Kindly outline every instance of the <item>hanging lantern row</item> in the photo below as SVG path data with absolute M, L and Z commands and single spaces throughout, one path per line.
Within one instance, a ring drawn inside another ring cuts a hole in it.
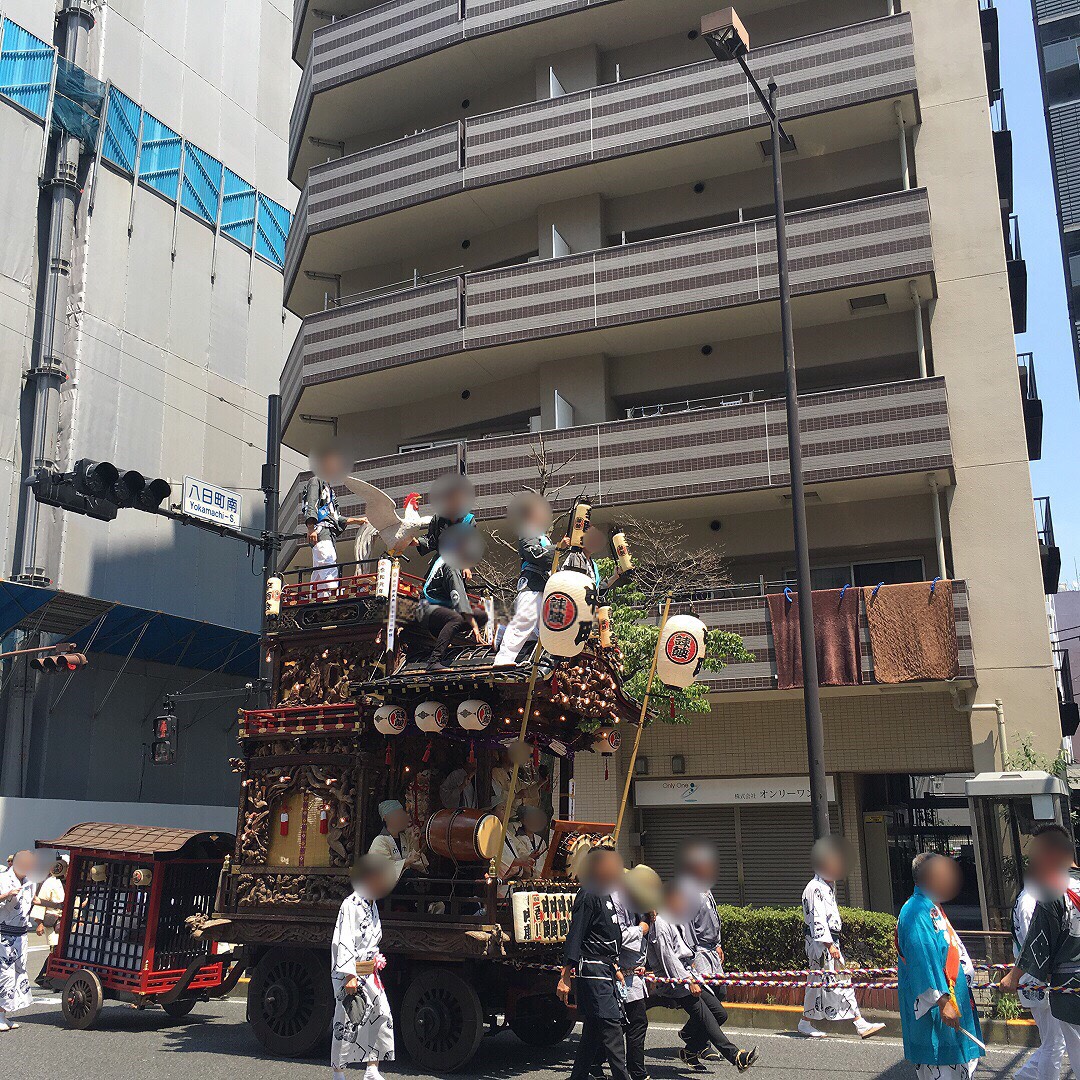
M 475 732 L 486 730 L 490 725 L 493 713 L 489 703 L 478 699 L 468 699 L 457 706 L 456 715 L 458 724 L 462 729 Z M 450 710 L 443 702 L 428 700 L 418 705 L 414 711 L 414 717 L 417 727 L 422 731 L 429 734 L 442 733 L 448 726 Z M 402 706 L 384 705 L 375 711 L 374 721 L 376 730 L 381 734 L 389 736 L 400 735 L 408 726 L 408 714 Z

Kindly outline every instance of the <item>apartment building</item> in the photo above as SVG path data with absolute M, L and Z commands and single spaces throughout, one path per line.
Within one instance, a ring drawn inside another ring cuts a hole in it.
M 1080 3 L 1075 0 L 1032 0 L 1036 39 L 1059 221 L 1067 300 L 1072 324 L 1072 338 L 1079 379 L 1080 375 L 1080 224 L 1080 73 Z
M 0 839 L 18 845 L 102 813 L 154 824 L 229 825 L 236 787 L 226 762 L 234 744 L 238 697 L 177 706 L 182 743 L 177 765 L 158 769 L 146 761 L 153 721 L 168 691 L 237 689 L 256 674 L 262 578 L 245 547 L 130 509 L 108 523 L 38 505 L 22 483 L 44 460 L 66 470 L 83 457 L 171 480 L 176 504 L 186 475 L 238 492 L 243 526 L 261 530 L 267 403 L 298 324 L 282 307 L 284 244 L 296 195 L 286 178 L 288 115 L 296 80 L 290 66 L 291 10 L 283 0 L 191 0 L 146 4 L 138 0 L 4 0 L 0 49 L 0 379 L 7 405 L 1 412 L 0 495 L 6 507 L 0 532 L 0 634 L 5 649 L 73 640 L 90 658 L 88 667 L 67 677 L 36 674 L 22 661 L 4 663 L 0 678 L 2 769 Z M 101 803 L 156 803 L 110 812 Z M 41 831 L 16 835 L 15 820 Z
M 738 66 L 715 62 L 696 28 L 715 0 L 393 0 L 379 5 L 296 1 L 293 57 L 304 68 L 290 126 L 289 174 L 301 192 L 285 256 L 285 305 L 304 321 L 282 372 L 286 444 L 305 453 L 334 429 L 363 476 L 399 496 L 459 468 L 476 482 L 480 518 L 497 525 L 514 493 L 536 476 L 530 453 L 541 431 L 550 460 L 565 463 L 566 495 L 587 490 L 602 521 L 628 514 L 682 521 L 696 544 L 723 543 L 735 584 L 696 606 L 705 621 L 739 632 L 756 659 L 712 677 L 712 712 L 687 728 L 656 724 L 645 733 L 634 790 L 632 853 L 666 869 L 681 839 L 701 834 L 719 842 L 728 868 L 720 893 L 732 902 L 791 902 L 803 888 L 810 834 L 801 692 L 780 689 L 766 596 L 794 577 L 768 133 L 764 115 Z M 736 7 L 751 36 L 750 68 L 780 84 L 782 119 L 796 146 L 784 155 L 814 587 L 953 580 L 957 678 L 878 685 L 867 649 L 860 685 L 822 690 L 833 820 L 860 853 L 847 887 L 850 901 L 890 911 L 904 886 L 901 867 L 915 845 L 931 841 L 970 857 L 970 828 L 918 830 L 930 776 L 1001 768 L 1001 734 L 1033 732 L 1036 746 L 1054 753 L 1061 737 L 1045 611 L 1042 548 L 1033 517 L 1028 461 L 1038 439 L 1023 405 L 1014 338 L 1026 316 L 1024 268 L 1010 215 L 1008 142 L 997 135 L 994 25 L 976 0 L 746 0 Z M 577 817 L 614 821 L 627 761 L 610 770 L 586 753 L 573 766 Z M 297 521 L 299 488 L 292 489 L 284 520 Z M 285 557 L 300 566 L 309 556 L 293 546 Z

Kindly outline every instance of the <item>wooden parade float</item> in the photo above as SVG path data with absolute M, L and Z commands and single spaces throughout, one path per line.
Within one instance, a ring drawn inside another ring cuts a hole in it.
M 273 583 L 263 647 L 273 663 L 272 707 L 241 712 L 239 756 L 232 761 L 242 780 L 235 848 L 223 871 L 219 901 L 205 934 L 244 946 L 250 975 L 247 1017 L 261 1043 L 276 1055 L 305 1056 L 326 1037 L 334 1011 L 328 949 L 339 904 L 351 889 L 348 870 L 380 831 L 379 802 L 398 799 L 409 815 L 411 836 L 427 865 L 406 872 L 393 893 L 380 903 L 387 982 L 402 1047 L 421 1069 L 439 1074 L 465 1067 L 486 1031 L 508 1026 L 530 1045 L 550 1045 L 566 1037 L 575 1017 L 555 996 L 556 971 L 577 885 L 571 875 L 573 856 L 612 832 L 612 824 L 572 822 L 573 755 L 617 750 L 620 730 L 637 722 L 640 708 L 622 693 L 617 648 L 598 644 L 530 682 L 530 664 L 492 670 L 493 647 L 476 645 L 451 650 L 447 671 L 426 671 L 431 642 L 411 621 L 422 584 L 384 558 L 375 573 L 350 575 L 332 583 Z M 520 797 L 544 806 L 556 820 L 548 856 L 528 881 L 501 881 L 495 859 L 502 852 L 503 820 L 492 808 L 506 795 L 511 771 Z M 442 807 L 439 786 L 462 770 L 473 771 L 474 808 Z
M 201 927 L 212 911 L 223 862 L 235 844 L 233 835 L 161 828 L 84 822 L 71 828 L 60 838 L 36 842 L 38 847 L 70 851 L 70 863 L 65 883 L 65 901 L 58 928 L 58 944 L 51 950 L 37 983 L 60 992 L 64 1018 L 72 1028 L 91 1028 L 106 1000 L 120 1000 L 142 1007 L 156 1004 L 174 1019 L 187 1015 L 198 1001 L 225 995 L 235 986 L 245 967 L 240 953 L 218 950 L 218 946 L 202 935 Z

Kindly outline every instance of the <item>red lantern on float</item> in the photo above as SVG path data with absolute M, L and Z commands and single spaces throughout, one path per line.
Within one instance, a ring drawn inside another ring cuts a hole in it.
M 282 837 L 288 836 L 289 832 L 289 815 L 287 809 L 282 809 L 279 818 L 279 832 Z
M 326 805 L 324 804 L 320 811 L 319 824 L 319 833 L 323 835 L 328 835 L 328 815 Z

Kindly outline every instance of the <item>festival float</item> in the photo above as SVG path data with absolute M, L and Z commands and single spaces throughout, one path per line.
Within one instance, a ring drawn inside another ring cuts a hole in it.
M 530 1045 L 553 1045 L 570 1033 L 575 1015 L 555 997 L 556 971 L 575 893 L 574 865 L 586 849 L 617 835 L 620 823 L 573 820 L 574 760 L 577 753 L 615 754 L 626 732 L 637 743 L 648 706 L 625 695 L 620 652 L 590 579 L 570 571 L 553 573 L 544 597 L 540 646 L 529 663 L 494 669 L 490 644 L 453 648 L 444 671 L 428 671 L 430 642 L 413 621 L 423 581 L 402 571 L 401 560 L 385 558 L 358 565 L 356 574 L 315 585 L 296 572 L 270 583 L 263 647 L 273 668 L 272 707 L 242 711 L 235 769 L 241 776 L 235 847 L 224 866 L 215 912 L 198 926 L 199 935 L 242 947 L 249 975 L 247 1018 L 260 1042 L 273 1054 L 298 1057 L 312 1052 L 327 1034 L 334 1010 L 328 950 L 338 906 L 351 889 L 348 870 L 380 831 L 379 804 L 388 799 L 402 803 L 425 856 L 425 872 L 407 873 L 380 906 L 387 984 L 402 1045 L 418 1067 L 437 1074 L 464 1068 L 486 1033 L 506 1024 Z M 529 880 L 502 880 L 499 859 L 517 791 L 549 792 L 555 818 L 546 857 Z M 471 774 L 476 806 L 442 808 L 437 786 L 456 769 Z M 657 652 L 680 656 L 699 644 L 690 633 L 665 646 L 664 633 Z M 587 525 L 588 508 L 577 507 L 571 521 L 571 545 Z

